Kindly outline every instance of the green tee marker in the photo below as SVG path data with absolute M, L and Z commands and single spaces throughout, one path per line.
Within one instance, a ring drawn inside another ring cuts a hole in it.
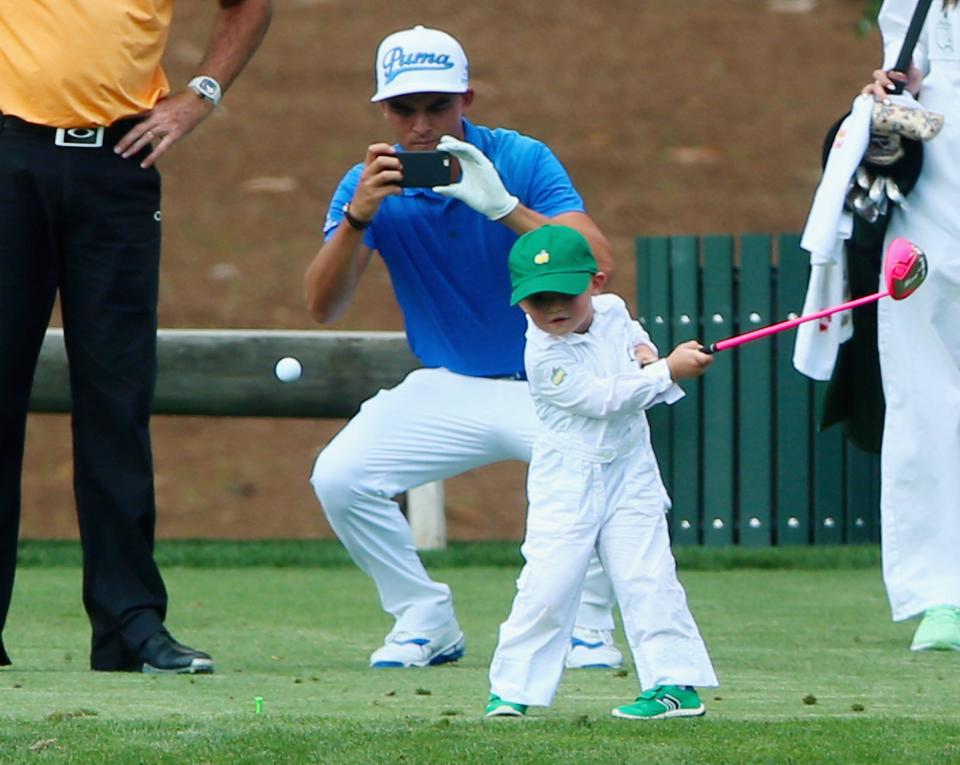
M 254 697 L 255 710 L 255 714 L 261 714 L 263 702 L 263 698 L 259 696 Z

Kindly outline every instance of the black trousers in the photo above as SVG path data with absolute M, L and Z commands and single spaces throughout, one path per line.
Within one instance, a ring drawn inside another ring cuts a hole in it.
M 130 124 L 107 128 L 102 147 L 55 145 L 55 131 L 0 115 L 0 463 L 0 634 L 5 623 L 13 590 L 20 511 L 21 478 L 28 400 L 39 351 L 59 290 L 71 388 L 75 494 L 83 553 L 83 601 L 93 629 L 91 667 L 104 670 L 125 669 L 132 663 L 136 647 L 163 625 L 167 600 L 164 584 L 153 558 L 155 507 L 149 422 L 156 372 L 157 297 L 160 250 L 160 179 L 156 169 L 140 169 L 142 157 L 123 159 L 111 149 Z M 0 638 L 0 665 L 11 663 Z

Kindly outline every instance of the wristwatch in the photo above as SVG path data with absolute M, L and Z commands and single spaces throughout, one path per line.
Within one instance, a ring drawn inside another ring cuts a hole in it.
M 188 82 L 187 87 L 198 95 L 202 99 L 211 102 L 214 106 L 218 105 L 222 97 L 222 89 L 217 80 L 210 76 L 203 75 L 194 78 Z
M 372 221 L 370 220 L 362 220 L 355 217 L 351 214 L 349 207 L 349 202 L 343 206 L 344 218 L 351 227 L 359 231 L 361 231 L 369 227 Z

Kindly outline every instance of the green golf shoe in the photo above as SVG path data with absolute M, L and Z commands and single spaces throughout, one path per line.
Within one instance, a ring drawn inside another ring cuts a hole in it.
M 528 706 L 526 705 L 503 700 L 495 694 L 491 694 L 484 711 L 484 717 L 490 718 L 495 717 L 525 717 Z
M 911 651 L 944 650 L 953 650 L 960 651 L 960 608 L 950 605 L 942 605 L 926 610 L 913 638 L 911 646 Z
M 612 715 L 617 718 L 637 720 L 649 720 L 676 717 L 692 717 L 705 715 L 705 708 L 697 692 L 689 686 L 666 685 L 656 687 L 644 692 L 631 704 L 621 706 L 612 710 Z

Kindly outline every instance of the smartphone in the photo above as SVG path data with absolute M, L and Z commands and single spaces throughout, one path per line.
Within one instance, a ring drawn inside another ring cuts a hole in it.
M 448 152 L 434 150 L 430 151 L 409 152 L 399 151 L 394 155 L 401 161 L 403 176 L 399 186 L 406 187 L 431 187 L 450 184 L 452 179 L 451 160 Z

